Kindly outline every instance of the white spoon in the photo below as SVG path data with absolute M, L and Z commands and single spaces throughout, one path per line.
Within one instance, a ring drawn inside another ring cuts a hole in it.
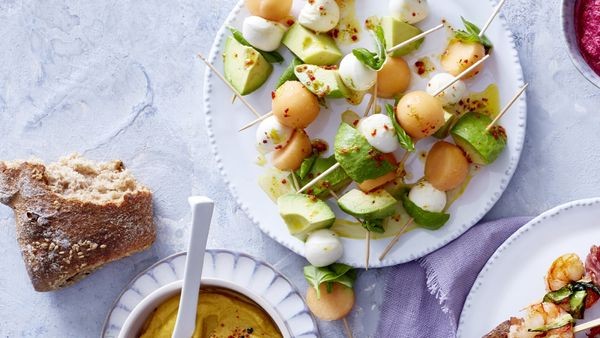
M 196 315 L 200 286 L 201 277 L 208 234 L 214 206 L 214 202 L 210 198 L 199 196 L 192 196 L 188 200 L 191 207 L 192 215 L 192 226 L 189 240 L 184 273 L 184 277 L 180 300 L 180 305 L 172 338 L 190 338 L 195 330 Z

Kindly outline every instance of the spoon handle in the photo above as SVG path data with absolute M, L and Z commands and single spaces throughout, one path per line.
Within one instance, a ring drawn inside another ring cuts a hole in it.
M 214 202 L 210 198 L 199 196 L 193 196 L 188 199 L 192 213 L 192 224 L 189 241 L 185 267 L 183 285 L 180 300 L 180 305 L 172 338 L 187 338 L 191 337 L 195 329 L 195 322 L 200 286 L 201 277 L 208 234 L 214 206 Z

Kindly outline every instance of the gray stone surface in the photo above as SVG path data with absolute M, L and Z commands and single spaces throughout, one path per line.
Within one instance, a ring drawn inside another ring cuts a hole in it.
M 31 287 L 19 254 L 11 210 L 0 206 L 0 337 L 94 337 L 98 335 L 110 305 L 127 282 L 140 271 L 160 258 L 184 249 L 189 217 L 186 199 L 192 193 L 209 195 L 218 202 L 209 242 L 211 248 L 227 247 L 238 249 L 265 259 L 290 276 L 300 289 L 307 288 L 300 271 L 304 261 L 262 234 L 235 205 L 213 164 L 204 126 L 201 98 L 204 67 L 195 59 L 195 52 L 208 53 L 214 35 L 234 4 L 234 0 L 214 1 L 37 1 L 0 0 L 0 159 L 14 159 L 35 156 L 49 161 L 74 150 L 96 160 L 122 158 L 135 175 L 154 190 L 159 238 L 157 244 L 149 251 L 109 265 L 73 287 L 53 293 L 35 293 Z M 521 163 L 503 198 L 489 214 L 488 219 L 516 215 L 533 215 L 560 203 L 579 198 L 597 196 L 600 189 L 599 115 L 600 91 L 582 78 L 571 64 L 563 44 L 559 16 L 559 0 L 540 1 L 510 0 L 503 11 L 516 37 L 526 78 L 531 84 L 528 97 L 529 111 L 527 137 Z M 372 336 L 376 327 L 386 269 L 362 272 L 358 284 L 359 305 L 350 318 L 356 337 Z M 323 337 L 342 336 L 341 325 L 334 323 L 320 323 Z

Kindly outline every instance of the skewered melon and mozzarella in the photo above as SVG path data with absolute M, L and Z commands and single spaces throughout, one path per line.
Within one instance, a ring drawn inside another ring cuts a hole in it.
M 294 129 L 283 125 L 279 122 L 275 116 L 270 116 L 261 122 L 258 127 L 256 133 L 256 138 L 257 146 L 260 152 L 265 154 L 285 147 L 292 136 Z
M 429 12 L 429 8 L 426 0 L 390 0 L 389 5 L 389 9 L 393 16 L 404 22 L 411 24 L 417 23 L 423 20 L 428 16 Z
M 377 79 L 377 71 L 374 70 L 368 67 L 358 60 L 354 54 L 350 53 L 343 58 L 339 66 L 339 74 L 342 80 L 347 87 L 355 91 L 365 91 L 371 88 L 375 83 Z
M 277 21 L 284 19 L 288 16 L 292 7 L 292 0 L 245 0 L 245 5 L 252 15 L 259 16 L 268 20 Z
M 336 27 L 340 19 L 340 8 L 335 0 L 308 0 L 300 12 L 298 17 L 298 21 L 301 25 L 318 33 L 329 31 Z
M 465 95 L 467 91 L 466 85 L 462 80 L 458 80 L 448 88 L 435 97 L 440 101 L 443 106 L 445 106 L 458 103 Z M 454 76 L 448 73 L 440 73 L 433 76 L 426 86 L 426 92 L 431 95 L 435 94 L 449 83 L 453 81 L 456 78 Z
M 374 114 L 361 120 L 357 126 L 357 128 L 361 134 L 365 137 L 371 146 L 384 153 L 390 153 L 395 151 L 399 148 L 399 144 L 392 120 L 387 115 L 381 114 Z
M 284 26 L 277 22 L 270 21 L 258 16 L 250 16 L 244 19 L 242 29 L 242 33 L 245 39 L 253 46 L 263 51 L 274 51 L 281 45 L 281 41 L 286 30 Z
M 416 91 L 406 94 L 398 103 L 396 109 L 396 119 L 403 129 L 412 137 L 417 140 L 430 136 L 443 126 L 445 122 L 443 108 L 441 104 L 437 99 L 425 92 L 421 91 Z
M 324 267 L 332 264 L 342 257 L 343 253 L 343 246 L 339 238 L 335 232 L 327 229 L 323 229 L 314 232 L 309 235 L 305 243 L 305 257 L 312 266 L 319 267 Z

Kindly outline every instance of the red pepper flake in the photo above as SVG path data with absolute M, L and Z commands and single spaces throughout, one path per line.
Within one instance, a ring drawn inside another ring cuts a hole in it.
M 371 132 L 371 136 L 373 136 L 373 137 L 377 135 L 377 130 L 375 129 Z
M 281 180 L 282 185 L 283 184 L 287 184 L 287 180 L 285 178 Z
M 331 30 L 328 34 L 333 38 L 337 39 L 339 36 L 339 29 L 335 28 Z
M 386 131 L 389 130 L 389 127 L 385 124 L 384 123 L 384 128 Z
M 272 99 L 275 99 L 276 95 L 275 91 L 272 91 L 271 94 Z
M 295 22 L 296 21 L 292 19 L 288 19 L 286 22 L 286 23 L 288 26 L 292 26 Z
M 312 142 L 312 148 L 313 152 L 317 153 L 321 153 L 326 152 L 328 148 L 328 144 L 324 140 L 318 139 L 314 139 Z
M 269 142 L 267 140 L 263 140 L 262 142 L 263 144 L 267 144 Z
M 351 37 L 352 41 L 357 41 L 358 40 L 358 36 L 356 35 L 352 35 Z
M 353 123 L 352 123 L 355 128 L 358 124 L 359 122 L 358 118 L 357 120 L 354 120 Z
M 415 62 L 415 67 L 417 68 L 417 72 L 420 76 L 421 75 L 425 74 L 426 70 L 426 66 L 424 62 L 419 60 Z
M 281 145 L 277 145 L 276 147 L 275 145 L 275 150 L 279 150 L 283 148 L 283 146 Z
M 494 126 L 490 129 L 490 133 L 496 140 L 501 139 L 506 139 L 507 137 L 506 130 L 501 126 Z

